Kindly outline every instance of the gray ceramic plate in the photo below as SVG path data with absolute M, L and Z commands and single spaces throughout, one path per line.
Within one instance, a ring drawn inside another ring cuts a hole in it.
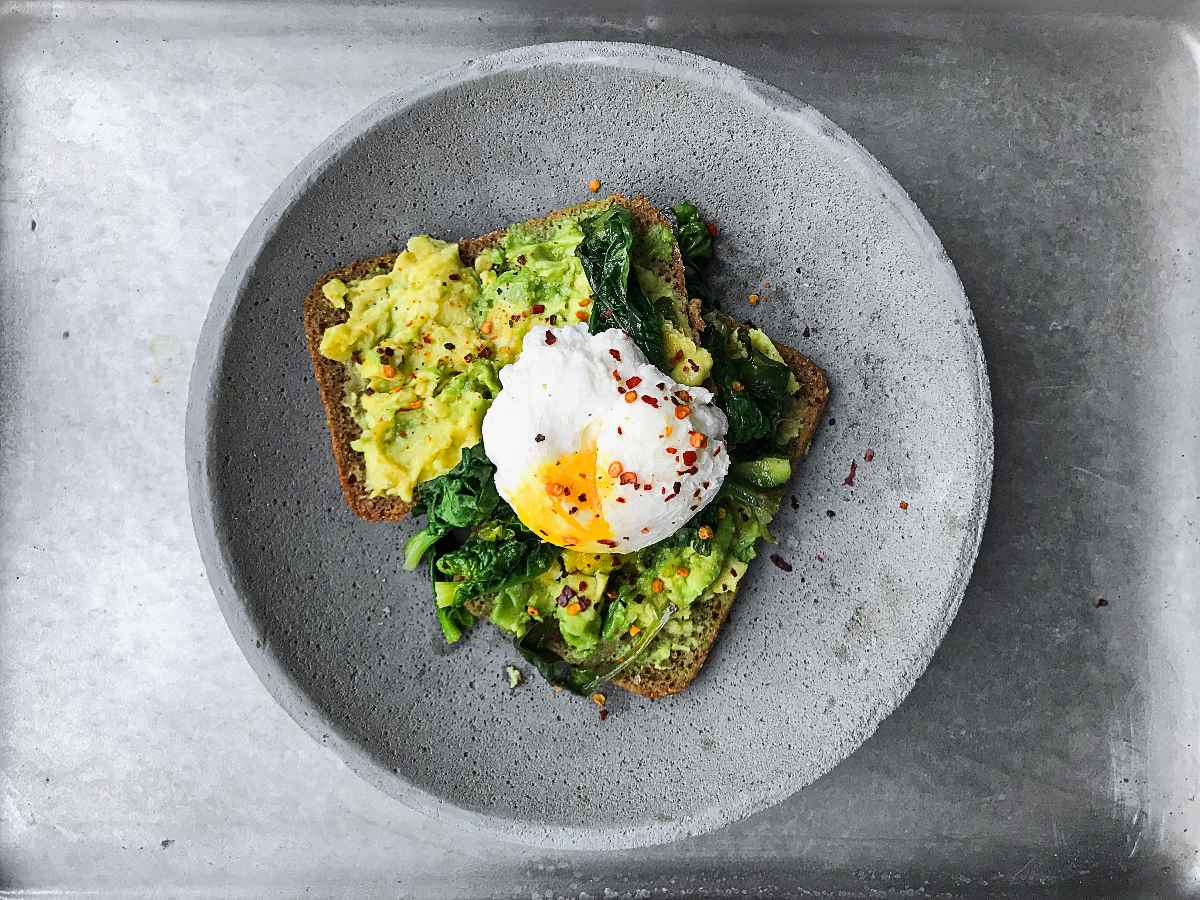
M 531 844 L 599 847 L 650 844 L 712 829 L 766 807 L 816 779 L 857 747 L 909 691 L 946 631 L 964 592 L 985 520 L 992 461 L 992 425 L 985 369 L 971 310 L 938 239 L 904 192 L 866 151 L 812 108 L 725 65 L 671 50 L 636 45 L 571 43 L 515 50 L 438 74 L 370 107 L 310 155 L 275 193 L 244 236 L 217 291 L 200 343 L 190 396 L 187 449 L 193 517 L 211 582 L 236 639 L 272 694 L 316 738 L 332 746 L 365 778 L 414 807 Z M 602 178 L 605 191 L 644 192 L 663 205 L 692 197 L 723 227 L 716 283 L 732 308 L 825 366 L 833 383 L 832 407 L 775 526 L 789 574 L 762 558 L 750 569 L 732 616 L 702 675 L 683 695 L 653 703 L 615 691 L 604 723 L 592 704 L 550 691 L 536 679 L 510 692 L 502 668 L 515 659 L 509 644 L 488 626 L 451 651 L 439 636 L 426 583 L 401 569 L 402 545 L 411 528 L 357 521 L 342 502 L 301 328 L 301 300 L 319 273 L 348 261 L 396 249 L 410 233 L 469 236 L 582 199 L 590 177 Z M 769 302 L 752 308 L 739 301 L 766 280 Z M 842 483 L 857 462 L 854 487 Z

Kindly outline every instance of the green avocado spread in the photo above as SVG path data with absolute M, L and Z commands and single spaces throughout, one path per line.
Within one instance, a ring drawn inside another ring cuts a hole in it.
M 765 524 L 778 508 L 778 498 L 773 498 L 768 509 L 751 510 L 732 498 L 716 501 L 671 538 L 638 553 L 623 555 L 580 553 L 567 550 L 538 578 L 507 587 L 493 596 L 490 621 L 516 637 L 522 637 L 535 622 L 554 621 L 564 643 L 564 658 L 573 662 L 619 662 L 638 650 L 639 664 L 667 668 L 673 653 L 688 653 L 707 638 L 710 623 L 692 618 L 701 601 L 735 590 L 756 552 L 757 540 L 766 534 Z M 666 623 L 654 634 L 662 619 Z
M 478 255 L 472 267 L 462 264 L 457 244 L 422 235 L 411 238 L 391 268 L 348 283 L 336 278 L 325 283 L 321 291 L 332 307 L 347 311 L 347 320 L 325 330 L 319 353 L 344 365 L 348 376 L 344 402 L 362 432 L 350 446 L 363 455 L 367 490 L 374 496 L 393 496 L 412 502 L 416 486 L 449 471 L 459 460 L 463 449 L 480 442 L 482 418 L 499 390 L 498 369 L 516 360 L 525 334 L 537 324 L 561 325 L 587 321 L 592 291 L 575 250 L 584 238 L 579 219 L 605 208 L 596 203 L 578 214 L 559 217 L 537 227 L 511 225 L 498 245 Z M 656 267 L 670 261 L 674 241 L 669 228 L 656 224 L 634 246 L 634 270 L 647 295 L 663 312 L 663 340 L 673 379 L 692 386 L 701 383 L 711 370 L 712 357 L 692 339 L 686 311 L 671 286 L 656 273 Z

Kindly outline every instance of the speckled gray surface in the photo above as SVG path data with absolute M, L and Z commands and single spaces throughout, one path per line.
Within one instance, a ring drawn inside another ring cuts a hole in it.
M 311 155 L 270 200 L 234 254 L 206 324 L 191 389 L 188 436 L 193 512 L 209 575 L 235 636 L 274 695 L 316 738 L 333 743 L 362 775 L 412 806 L 532 844 L 601 847 L 656 843 L 714 828 L 776 802 L 816 778 L 851 752 L 899 702 L 928 662 L 964 591 L 985 517 L 991 469 L 990 403 L 978 337 L 962 289 L 936 238 L 902 190 L 860 147 L 818 114 L 789 97 L 708 60 L 657 48 L 579 43 L 516 50 L 432 77 L 363 113 Z M 732 307 L 828 369 L 835 399 L 777 524 L 781 552 L 795 568 L 786 576 L 761 558 L 744 582 L 733 616 L 699 680 L 683 695 L 654 703 L 616 692 L 603 724 L 591 704 L 554 694 L 537 681 L 510 694 L 502 685 L 511 647 L 488 627 L 452 651 L 442 645 L 423 578 L 401 571 L 401 547 L 411 528 L 358 522 L 341 502 L 300 327 L 300 301 L 317 274 L 348 260 L 394 250 L 410 232 L 466 236 L 572 202 L 593 175 L 609 190 L 642 191 L 663 204 L 694 197 L 723 227 L 718 284 L 724 297 L 739 298 L 769 281 L 767 304 Z M 859 467 L 854 488 L 842 484 L 853 460 Z

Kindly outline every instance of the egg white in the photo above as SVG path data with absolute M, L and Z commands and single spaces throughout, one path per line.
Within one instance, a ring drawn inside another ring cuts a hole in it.
M 728 423 L 707 389 L 680 385 L 651 364 L 623 331 L 612 329 L 591 336 L 583 325 L 560 327 L 535 326 L 525 337 L 520 358 L 500 371 L 502 389 L 484 418 L 482 430 L 485 453 L 496 467 L 496 488 L 526 525 L 550 542 L 589 552 L 630 553 L 670 536 L 716 496 L 730 465 L 724 439 Z

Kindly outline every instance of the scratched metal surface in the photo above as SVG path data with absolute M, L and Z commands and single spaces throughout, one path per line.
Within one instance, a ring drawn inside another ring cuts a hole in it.
M 133 3 L 113 5 L 4 5 L 0 28 L 0 888 L 17 892 L 87 890 L 120 894 L 503 896 L 947 895 L 1186 896 L 1200 892 L 1200 619 L 1198 290 L 1200 47 L 1183 2 L 1161 6 L 1182 20 L 1102 16 L 740 10 L 703 17 L 677 6 L 652 15 L 630 5 L 580 16 L 548 5 L 361 7 Z M 540 852 L 467 839 L 380 796 L 296 726 L 263 690 L 228 633 L 204 580 L 188 517 L 181 433 L 192 349 L 216 280 L 245 225 L 289 169 L 348 116 L 415 75 L 508 46 L 581 37 L 670 44 L 729 62 L 792 92 L 829 115 L 887 165 L 937 229 L 971 298 L 990 366 L 996 421 L 996 466 L 991 515 L 972 584 L 947 639 L 909 699 L 849 761 L 778 807 L 700 839 L 625 853 Z

